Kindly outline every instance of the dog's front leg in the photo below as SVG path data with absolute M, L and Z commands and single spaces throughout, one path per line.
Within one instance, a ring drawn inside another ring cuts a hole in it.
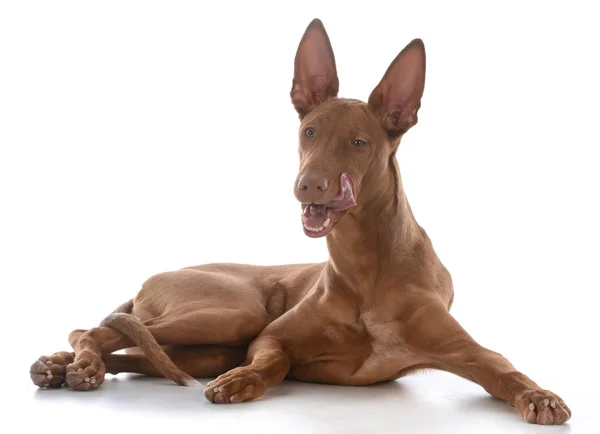
M 409 318 L 404 325 L 402 333 L 406 341 L 416 353 L 426 356 L 435 367 L 456 374 L 479 384 L 490 394 L 506 401 L 517 410 L 526 421 L 545 425 L 562 424 L 570 418 L 571 412 L 559 396 L 547 390 L 542 389 L 528 377 L 515 369 L 513 365 L 503 356 L 480 345 L 471 337 L 449 313 L 441 301 L 430 300 L 417 313 Z
M 242 365 L 227 372 L 209 383 L 204 391 L 205 397 L 210 401 L 216 403 L 237 403 L 257 398 L 263 395 L 267 388 L 281 383 L 286 376 L 290 368 L 290 359 L 283 350 L 281 344 L 277 339 L 270 336 L 259 336 L 249 346 L 246 360 Z

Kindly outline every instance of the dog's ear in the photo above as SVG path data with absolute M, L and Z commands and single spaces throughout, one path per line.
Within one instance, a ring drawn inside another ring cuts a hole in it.
M 406 46 L 392 62 L 381 81 L 371 94 L 368 101 L 385 128 L 391 136 L 396 137 L 404 133 L 418 122 L 417 115 L 424 89 L 425 79 L 426 60 L 424 44 L 421 39 L 415 39 Z
M 329 39 L 322 22 L 318 19 L 314 19 L 307 28 L 296 52 L 293 85 L 290 94 L 293 104 L 301 119 L 308 113 L 328 98 L 337 96 L 339 85 L 333 51 Z

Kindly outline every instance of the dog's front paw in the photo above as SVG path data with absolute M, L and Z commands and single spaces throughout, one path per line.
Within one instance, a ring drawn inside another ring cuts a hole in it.
M 246 367 L 238 367 L 220 376 L 216 379 L 208 383 L 204 393 L 205 397 L 210 401 L 214 403 L 238 403 L 257 398 L 263 395 L 267 388 L 267 384 L 261 379 L 259 374 Z
M 547 390 L 527 390 L 516 399 L 515 407 L 524 419 L 528 422 L 543 425 L 560 425 L 567 421 L 571 416 L 571 411 L 560 397 Z
M 74 353 L 70 352 L 57 352 L 50 356 L 42 356 L 30 366 L 30 376 L 34 384 L 42 388 L 60 388 L 65 381 L 66 373 L 66 366 L 74 361 Z
M 99 356 L 89 351 L 83 351 L 77 354 L 75 361 L 67 366 L 66 371 L 66 382 L 69 387 L 75 390 L 86 391 L 96 388 L 103 383 L 106 370 L 104 363 Z

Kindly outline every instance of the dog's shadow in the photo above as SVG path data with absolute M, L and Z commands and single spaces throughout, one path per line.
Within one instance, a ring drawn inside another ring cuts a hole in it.
M 105 383 L 101 388 L 90 392 L 75 392 L 64 387 L 58 390 L 39 390 L 35 392 L 36 400 L 57 405 L 73 405 L 90 410 L 101 406 L 104 410 L 135 413 L 140 415 L 161 413 L 165 415 L 189 418 L 206 417 L 211 414 L 217 417 L 245 417 L 273 419 L 287 419 L 299 424 L 327 421 L 346 426 L 350 423 L 358 423 L 362 429 L 381 428 L 385 431 L 385 424 L 391 423 L 425 427 L 430 431 L 436 427 L 447 427 L 451 424 L 486 424 L 498 422 L 529 430 L 514 410 L 505 403 L 488 395 L 474 385 L 474 389 L 468 389 L 466 395 L 462 392 L 442 394 L 427 391 L 429 384 L 423 384 L 416 380 L 407 381 L 403 379 L 365 387 L 347 387 L 284 381 L 281 385 L 269 389 L 265 395 L 257 400 L 235 405 L 215 405 L 208 402 L 203 395 L 203 387 L 180 387 L 165 379 L 121 374 L 117 376 L 107 376 Z M 564 424 L 560 432 L 569 432 L 569 426 Z M 212 379 L 200 379 L 203 385 Z

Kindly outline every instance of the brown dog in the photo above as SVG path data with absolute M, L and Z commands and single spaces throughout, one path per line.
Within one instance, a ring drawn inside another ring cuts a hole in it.
M 315 19 L 307 29 L 297 51 L 291 99 L 300 116 L 300 169 L 294 193 L 301 204 L 304 233 L 312 238 L 326 236 L 330 257 L 326 263 L 263 267 L 233 264 L 211 264 L 159 274 L 146 281 L 136 298 L 109 315 L 97 329 L 72 331 L 69 340 L 75 353 L 63 352 L 38 359 L 30 369 L 33 382 L 42 387 L 60 387 L 64 381 L 75 390 L 90 390 L 102 384 L 105 373 L 133 372 L 170 378 L 179 384 L 198 384 L 193 377 L 218 376 L 205 390 L 206 399 L 216 403 L 236 403 L 260 397 L 268 387 L 279 384 L 284 378 L 341 385 L 367 385 L 398 378 L 419 369 L 432 368 L 448 371 L 480 384 L 485 390 L 513 405 L 525 420 L 542 424 L 563 424 L 572 414 L 559 396 L 541 388 L 499 354 L 479 346 L 449 313 L 454 294 L 450 275 L 437 257 L 428 236 L 415 220 L 404 193 L 395 154 L 403 134 L 416 123 L 425 81 L 425 53 L 422 41 L 414 40 L 396 57 L 366 103 L 357 100 L 337 98 L 338 84 L 334 55 L 322 23 Z M 111 354 L 126 347 L 129 354 Z

